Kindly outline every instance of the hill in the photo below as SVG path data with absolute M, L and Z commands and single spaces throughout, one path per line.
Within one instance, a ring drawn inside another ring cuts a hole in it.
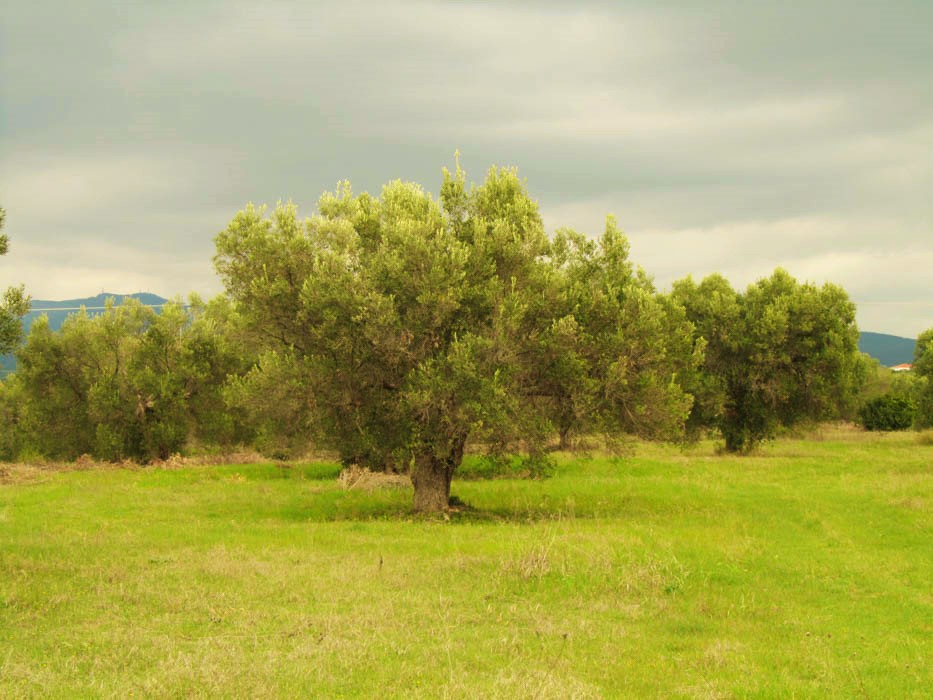
M 908 338 L 872 332 L 861 332 L 859 340 L 859 347 L 860 351 L 878 359 L 882 366 L 890 367 L 902 363 L 912 363 L 916 341 Z
M 165 304 L 167 300 L 155 294 L 142 292 L 131 294 L 118 294 L 102 293 L 92 297 L 56 301 L 32 299 L 31 310 L 23 319 L 24 330 L 28 333 L 33 322 L 42 315 L 47 315 L 51 330 L 58 330 L 68 316 L 84 307 L 90 316 L 98 315 L 103 312 L 108 299 L 113 298 L 117 304 L 122 303 L 124 299 L 133 298 L 148 306 L 159 307 Z M 15 369 L 15 358 L 11 355 L 2 355 L 0 359 L 0 376 L 7 374 Z

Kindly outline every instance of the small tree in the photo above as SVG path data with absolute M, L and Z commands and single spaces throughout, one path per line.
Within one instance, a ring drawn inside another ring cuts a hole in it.
M 875 398 L 865 403 L 859 411 L 859 418 L 863 427 L 870 431 L 888 431 L 907 430 L 913 425 L 917 412 L 916 405 L 911 398 L 890 394 Z
M 920 334 L 916 342 L 913 371 L 918 377 L 916 390 L 917 400 L 917 409 L 916 424 L 918 428 L 924 428 L 933 427 L 933 327 Z
M 310 371 L 303 367 L 304 359 L 293 352 L 268 350 L 260 355 L 255 365 L 242 375 L 233 376 L 225 389 L 224 398 L 228 407 L 243 417 L 242 421 L 250 431 L 250 440 L 261 453 L 274 458 L 287 458 L 305 453 L 311 446 L 314 432 L 312 391 L 309 385 Z
M 24 411 L 25 403 L 23 398 L 21 384 L 14 375 L 5 379 L 0 380 L 0 427 L 0 461 L 15 461 L 28 447 L 27 440 L 28 430 L 25 424 L 27 418 Z
M 25 295 L 23 287 L 9 287 L 0 298 L 0 354 L 6 354 L 12 351 L 18 344 L 22 335 L 21 318 L 29 311 L 29 297 Z M 8 253 L 9 238 L 1 232 L 4 226 L 6 213 L 4 209 L 0 206 L 0 256 Z
M 704 371 L 689 388 L 698 395 L 691 421 L 694 426 L 716 426 L 722 432 L 728 452 L 748 451 L 780 427 L 833 416 L 852 409 L 864 367 L 857 350 L 857 331 L 854 318 L 855 308 L 841 288 L 828 284 L 821 287 L 799 283 L 781 269 L 750 286 L 744 294 L 736 293 L 723 278 L 715 274 L 697 285 L 689 278 L 674 284 L 673 296 L 684 305 L 699 334 L 707 343 Z

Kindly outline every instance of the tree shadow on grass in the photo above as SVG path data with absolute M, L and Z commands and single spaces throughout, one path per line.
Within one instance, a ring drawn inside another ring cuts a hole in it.
M 316 463 L 300 464 L 269 463 L 256 465 L 231 465 L 223 468 L 222 478 L 245 485 L 252 483 L 268 496 L 253 501 L 250 507 L 255 517 L 300 522 L 394 521 L 447 523 L 457 525 L 496 523 L 534 523 L 557 520 L 627 519 L 661 517 L 676 517 L 715 507 L 713 502 L 697 493 L 688 485 L 674 485 L 662 491 L 651 485 L 641 486 L 631 481 L 568 478 L 540 479 L 519 478 L 515 479 L 455 480 L 450 511 L 442 514 L 423 514 L 412 511 L 412 486 L 400 482 L 397 475 L 354 481 L 340 478 L 341 465 Z
M 266 515 L 295 522 L 326 522 L 381 521 L 435 523 L 459 525 L 504 523 L 517 524 L 533 524 L 548 521 L 571 520 L 595 520 L 602 518 L 633 520 L 655 517 L 670 517 L 696 508 L 677 502 L 666 502 L 662 499 L 624 495 L 616 497 L 582 498 L 569 503 L 564 499 L 550 497 L 546 494 L 532 501 L 491 503 L 488 498 L 473 503 L 453 495 L 449 512 L 432 514 L 418 513 L 412 510 L 412 491 L 406 488 L 389 488 L 376 491 L 356 493 L 331 489 L 314 492 L 307 491 L 270 510 Z

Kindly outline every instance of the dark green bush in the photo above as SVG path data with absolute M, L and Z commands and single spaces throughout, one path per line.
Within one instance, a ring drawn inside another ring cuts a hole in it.
M 864 404 L 859 413 L 860 422 L 865 429 L 875 431 L 889 431 L 909 429 L 913 424 L 917 411 L 916 404 L 910 399 L 888 394 L 871 400 Z

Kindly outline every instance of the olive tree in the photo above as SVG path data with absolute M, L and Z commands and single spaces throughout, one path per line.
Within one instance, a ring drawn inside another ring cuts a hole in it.
M 534 364 L 540 374 L 530 385 L 542 394 L 544 407 L 559 435 L 561 447 L 569 447 L 571 435 L 600 432 L 611 439 L 630 433 L 645 438 L 680 438 L 693 398 L 683 390 L 684 381 L 702 359 L 702 345 L 695 344 L 683 308 L 658 295 L 650 279 L 630 263 L 628 242 L 612 217 L 608 217 L 604 232 L 597 240 L 567 229 L 558 230 L 550 248 L 557 293 L 552 311 L 556 320 L 544 326 L 540 344 L 541 356 Z
M 697 284 L 690 278 L 674 283 L 672 296 L 684 306 L 696 332 L 707 344 L 703 370 L 688 387 L 697 397 L 690 421 L 697 427 L 717 427 L 722 433 L 727 451 L 748 451 L 765 438 L 772 436 L 778 427 L 828 417 L 851 410 L 864 367 L 857 349 L 858 332 L 855 323 L 855 308 L 843 289 L 829 283 L 821 287 L 799 282 L 780 268 L 769 277 L 750 285 L 744 293 L 736 292 L 723 277 L 714 274 Z
M 525 422 L 533 403 L 525 400 L 520 386 L 523 339 L 534 333 L 529 324 L 546 301 L 540 297 L 547 284 L 547 241 L 537 208 L 514 171 L 492 169 L 483 186 L 467 189 L 463 173 L 446 174 L 440 202 L 414 184 L 395 182 L 385 186 L 379 198 L 353 194 L 347 183 L 319 200 L 319 214 L 301 223 L 293 205 L 280 205 L 270 218 L 252 205 L 238 214 L 217 240 L 216 268 L 241 312 L 283 350 L 300 355 L 308 380 L 304 387 L 319 442 L 337 449 L 347 459 L 400 460 L 411 464 L 415 509 L 431 511 L 447 509 L 452 475 L 461 462 L 467 437 L 501 433 Z
M 224 399 L 229 411 L 238 413 L 249 432 L 249 440 L 260 453 L 275 458 L 295 457 L 305 453 L 313 444 L 312 437 L 314 433 L 312 392 L 308 384 L 311 373 L 304 365 L 305 358 L 287 350 L 267 349 L 258 356 L 254 365 L 243 374 L 231 376 L 224 393 Z M 386 463 L 375 465 L 370 463 L 371 467 L 387 467 Z
M 913 369 L 918 378 L 916 383 L 917 389 L 917 408 L 916 425 L 920 428 L 933 427 L 933 327 L 920 334 L 916 342 Z
M 690 400 L 672 385 L 671 368 L 635 357 L 636 351 L 655 352 L 656 331 L 664 326 L 645 285 L 634 284 L 623 238 L 610 226 L 598 250 L 574 236 L 565 236 L 554 247 L 546 236 L 538 208 L 514 170 L 491 168 L 481 186 L 468 186 L 459 165 L 454 173 L 446 171 L 437 200 L 416 184 L 396 182 L 384 186 L 379 197 L 353 194 L 348 182 L 320 198 L 317 214 L 301 221 L 293 204 L 280 204 L 271 214 L 250 204 L 217 237 L 216 267 L 233 302 L 266 347 L 268 372 L 301 377 L 292 384 L 300 396 L 285 407 L 312 430 L 317 444 L 338 450 L 344 461 L 379 466 L 390 462 L 411 467 L 415 510 L 436 511 L 448 508 L 451 479 L 462 460 L 468 438 L 538 450 L 557 422 L 592 415 L 603 425 L 614 410 L 618 424 L 649 424 L 656 399 L 669 407 L 656 413 L 684 417 Z M 602 270 L 597 279 L 586 281 L 589 266 Z M 245 380 L 263 386 L 257 374 Z M 630 328 L 609 327 L 623 320 Z
M 102 315 L 90 316 L 83 310 L 68 317 L 58 332 L 52 331 L 45 317 L 40 317 L 33 325 L 24 345 L 17 352 L 18 370 L 14 378 L 20 402 L 20 413 L 25 439 L 38 452 L 48 457 L 73 458 L 86 453 L 106 460 L 164 458 L 181 449 L 190 436 L 198 434 L 215 441 L 230 432 L 217 408 L 222 405 L 221 391 L 231 368 L 237 367 L 236 356 L 225 350 L 224 339 L 196 299 L 190 311 L 178 302 L 166 305 L 160 314 L 130 298 L 117 307 L 110 301 Z

